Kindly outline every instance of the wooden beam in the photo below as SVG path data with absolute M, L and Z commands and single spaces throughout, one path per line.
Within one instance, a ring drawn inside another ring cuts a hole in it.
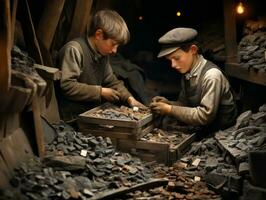
M 55 63 L 53 62 L 50 50 L 56 31 L 61 15 L 65 2 L 65 0 L 49 0 L 51 1 L 46 1 L 45 7 L 41 18 L 36 31 L 36 34 L 39 42 L 40 48 L 42 55 L 44 64 L 51 67 L 55 67 Z
M 93 0 L 77 0 L 75 8 L 71 26 L 70 31 L 67 38 L 68 38 L 67 41 L 68 41 L 76 37 L 80 37 L 81 36 L 85 33 L 87 25 L 89 24 L 91 17 L 91 9 Z
M 99 194 L 89 199 L 96 200 L 113 199 L 120 196 L 124 195 L 128 193 L 133 192 L 137 190 L 145 190 L 157 187 L 164 186 L 168 184 L 168 181 L 169 180 L 161 178 L 163 179 L 153 179 L 147 182 L 138 184 L 131 187 L 122 187 L 118 189 L 112 190 L 105 192 Z
M 42 128 L 41 113 L 41 106 L 40 108 L 41 97 L 40 97 L 37 95 L 36 94 L 33 98 L 32 103 L 32 110 L 34 122 L 35 135 L 38 149 L 38 154 L 40 158 L 43 158 L 45 156 L 44 131 L 43 126 Z
M 11 78 L 11 29 L 10 8 L 10 1 L 8 0 L 0 0 L 0 51 L 0 57 L 1 55 L 0 64 L 0 92 L 7 92 L 10 86 Z
M 236 17 L 234 6 L 234 0 L 224 0 L 224 22 L 225 40 L 226 58 L 226 62 L 237 62 L 237 50 L 236 31 L 236 21 L 235 17 Z
M 43 79 L 48 80 L 46 79 L 55 81 L 57 80 L 60 80 L 62 75 L 62 74 L 60 70 L 56 68 L 44 66 L 45 65 L 34 64 L 34 67 Z
M 13 46 L 14 40 L 15 27 L 16 23 L 16 18 L 17 10 L 18 0 L 13 0 L 12 14 L 11 19 L 11 47 Z
M 36 35 L 35 30 L 32 19 L 30 9 L 28 4 L 28 0 L 20 0 L 18 8 L 19 8 L 18 13 L 19 16 L 18 16 L 21 23 L 22 28 L 24 37 L 29 54 L 34 58 L 37 63 L 42 64 L 43 64 L 43 60 L 39 45 Z
M 266 72 L 263 70 L 257 70 L 250 68 L 251 69 L 247 69 L 241 66 L 241 64 L 233 63 L 226 63 L 225 68 L 225 70 L 230 76 L 243 80 L 253 83 L 261 85 L 266 86 Z
M 56 30 L 65 2 L 65 0 L 48 0 L 50 1 L 46 1 L 45 7 L 41 18 L 36 31 L 38 38 L 42 43 L 47 50 L 49 50 L 51 46 Z

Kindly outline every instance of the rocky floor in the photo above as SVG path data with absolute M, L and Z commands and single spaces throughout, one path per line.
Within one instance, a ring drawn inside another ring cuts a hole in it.
M 248 199 L 245 187 L 249 184 L 255 182 L 250 174 L 248 156 L 249 150 L 265 150 L 266 105 L 262 105 L 257 113 L 246 112 L 240 115 L 235 126 L 230 129 L 216 133 L 215 137 L 209 137 L 193 143 L 189 151 L 180 159 L 170 167 L 154 162 L 145 162 L 130 154 L 117 151 L 109 138 L 97 137 L 77 132 L 65 123 L 55 125 L 56 135 L 46 146 L 46 157 L 42 160 L 35 157 L 14 170 L 14 176 L 10 181 L 11 187 L 0 191 L 0 199 L 96 199 L 136 199 L 140 200 L 161 199 L 199 199 L 239 199 L 239 197 L 244 200 Z M 239 154 L 232 154 L 230 149 L 234 148 Z M 228 141 L 222 144 L 220 140 Z

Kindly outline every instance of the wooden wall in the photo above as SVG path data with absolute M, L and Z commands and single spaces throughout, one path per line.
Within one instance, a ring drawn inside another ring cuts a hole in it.
M 35 1 L 25 0 L 0 0 L 0 58 L 0 106 L 0 188 L 7 187 L 11 178 L 15 167 L 19 166 L 20 162 L 27 160 L 34 155 L 45 156 L 44 143 L 44 135 L 41 118 L 44 114 L 48 121 L 59 122 L 60 118 L 55 97 L 53 85 L 53 81 L 60 79 L 60 74 L 58 69 L 52 69 L 53 65 L 51 53 L 53 51 L 55 36 L 58 31 L 60 21 L 64 19 L 62 15 L 68 1 L 64 0 L 51 0 L 41 1 L 41 5 L 45 5 L 42 9 L 42 13 L 36 13 L 40 16 L 37 20 L 35 13 L 40 9 L 33 6 Z M 36 69 L 44 81 L 43 82 L 32 80 L 32 77 L 23 74 L 17 73 L 11 69 L 11 50 L 15 36 L 15 25 L 17 21 L 21 26 L 21 35 L 23 35 L 23 43 L 30 56 L 36 61 Z M 69 40 L 83 34 L 90 19 L 92 0 L 77 0 L 73 8 L 73 15 L 70 21 L 69 28 L 66 38 Z M 44 87 L 49 87 L 50 89 L 46 91 Z

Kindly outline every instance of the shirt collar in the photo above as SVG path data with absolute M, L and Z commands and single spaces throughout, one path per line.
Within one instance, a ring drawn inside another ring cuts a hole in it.
M 104 56 L 100 54 L 97 50 L 95 46 L 91 40 L 90 38 L 87 39 L 89 46 L 90 50 L 91 49 L 95 60 L 98 61 Z
M 199 73 L 201 68 L 206 64 L 207 60 L 205 59 L 204 59 L 202 55 L 199 55 L 198 58 L 197 62 L 193 64 L 191 71 L 185 74 L 185 78 L 186 80 L 190 80 L 193 77 L 197 77 Z

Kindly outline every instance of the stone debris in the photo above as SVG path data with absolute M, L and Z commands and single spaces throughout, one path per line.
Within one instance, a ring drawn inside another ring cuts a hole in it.
M 110 138 L 97 137 L 90 135 L 84 135 L 80 132 L 76 132 L 65 124 L 61 124 L 56 127 L 58 134 L 57 138 L 51 143 L 46 145 L 47 154 L 42 161 L 39 158 L 35 157 L 26 163 L 22 163 L 20 168 L 15 169 L 14 179 L 11 179 L 12 187 L 12 199 L 82 199 L 86 199 L 102 192 L 122 187 L 128 187 L 148 181 L 153 175 L 153 170 L 138 158 L 130 156 L 130 154 L 117 152 L 112 145 Z M 9 194 L 8 190 L 0 192 L 0 199 L 4 198 Z M 80 156 L 80 150 L 87 151 L 87 155 Z
M 150 114 L 150 111 L 147 109 L 135 109 L 124 106 L 121 106 L 119 107 L 109 103 L 106 103 L 100 107 L 102 108 L 94 112 L 89 113 L 88 116 L 93 117 L 107 119 L 120 120 L 137 121 L 143 118 L 148 114 Z
M 160 165 L 155 168 L 156 178 L 168 177 L 169 181 L 167 186 L 154 188 L 147 191 L 137 191 L 133 193 L 129 194 L 127 199 L 139 199 L 137 200 L 146 199 L 144 200 L 151 199 L 181 199 L 186 200 L 193 199 L 197 199 L 199 200 L 204 199 L 221 200 L 222 198 L 214 192 L 208 189 L 207 185 L 201 181 L 199 176 L 194 176 L 188 173 L 181 168 L 177 162 L 171 167 L 167 167 Z
M 256 70 L 261 70 L 266 71 L 266 60 L 265 56 L 266 48 L 266 34 L 265 30 L 266 26 L 266 22 L 253 21 L 249 20 L 246 24 L 246 28 L 245 32 L 246 34 L 241 40 L 239 43 L 238 48 L 238 54 L 240 61 L 241 65 L 248 69 L 252 68 Z M 257 25 L 260 24 L 260 26 Z
M 247 111 L 243 113 L 238 117 L 236 125 L 232 129 L 221 131 L 216 133 L 215 137 L 219 142 L 223 146 L 227 149 L 234 159 L 238 164 L 242 163 L 248 163 L 248 153 L 251 151 L 260 151 L 266 149 L 266 117 L 265 104 L 259 108 L 259 112 L 254 114 L 253 115 L 251 111 Z M 243 172 L 243 167 L 240 167 L 241 171 Z

